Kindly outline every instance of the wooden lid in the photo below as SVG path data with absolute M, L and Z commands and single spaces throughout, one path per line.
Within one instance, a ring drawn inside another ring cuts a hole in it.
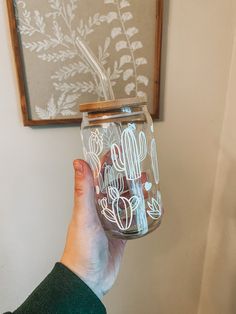
M 146 99 L 144 98 L 139 97 L 135 97 L 133 98 L 129 98 L 117 99 L 113 100 L 96 102 L 88 103 L 84 103 L 79 105 L 80 112 L 90 112 L 102 111 L 112 109 L 116 109 L 128 106 L 136 106 L 145 105 L 146 103 Z

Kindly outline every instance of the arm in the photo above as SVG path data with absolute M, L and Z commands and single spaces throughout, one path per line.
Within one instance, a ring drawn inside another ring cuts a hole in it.
M 106 235 L 103 229 L 97 214 L 94 199 L 94 194 L 93 179 L 91 171 L 87 163 L 81 160 L 76 160 L 74 163 L 75 176 L 74 193 L 74 205 L 72 217 L 68 230 L 67 238 L 65 248 L 60 263 L 57 263 L 52 271 L 19 308 L 13 313 L 18 314 L 52 314 L 56 313 L 61 314 L 103 314 L 107 312 L 100 300 L 111 288 L 115 281 L 118 273 L 125 245 L 125 241 L 117 239 L 109 239 Z
M 17 314 L 44 314 L 48 313 L 52 314 L 57 313 L 78 313 L 85 314 L 89 313 L 104 314 L 106 313 L 105 307 L 100 300 L 88 286 L 76 275 L 61 263 L 57 263 L 51 272 L 33 292 L 21 306 L 17 310 L 12 313 Z

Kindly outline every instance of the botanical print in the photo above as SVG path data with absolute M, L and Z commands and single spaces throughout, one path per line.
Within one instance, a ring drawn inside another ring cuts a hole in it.
M 36 99 L 29 95 L 32 105 L 32 115 L 39 119 L 69 118 L 78 116 L 78 104 L 82 102 L 124 97 L 142 96 L 146 97 L 149 89 L 148 60 L 143 42 L 144 31 L 138 27 L 134 8 L 138 9 L 136 0 L 96 0 L 96 4 L 90 0 L 14 0 L 18 24 L 18 30 L 21 37 L 23 51 L 34 64 L 34 72 L 26 65 L 26 74 L 30 72 L 28 82 L 35 90 L 35 98 L 37 94 L 37 86 L 32 84 L 38 79 L 35 75 L 40 75 L 45 81 L 45 95 Z

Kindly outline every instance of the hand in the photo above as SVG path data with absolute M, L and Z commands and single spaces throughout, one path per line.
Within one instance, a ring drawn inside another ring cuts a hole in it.
M 74 160 L 75 179 L 74 190 L 74 206 L 72 218 L 69 226 L 66 243 L 63 255 L 60 262 L 80 277 L 94 292 L 100 298 L 107 293 L 114 283 L 118 273 L 125 246 L 125 241 L 123 240 L 108 238 L 104 231 L 97 214 L 95 204 L 94 190 L 92 173 L 87 163 L 82 160 Z

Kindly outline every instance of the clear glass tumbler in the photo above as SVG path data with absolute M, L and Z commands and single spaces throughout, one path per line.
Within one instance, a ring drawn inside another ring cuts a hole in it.
M 126 239 L 133 239 L 141 237 L 156 229 L 160 225 L 163 214 L 163 209 L 159 185 L 159 175 L 157 153 L 157 147 L 154 135 L 153 123 L 150 115 L 147 109 L 147 103 L 138 98 L 131 98 L 129 99 L 123 99 L 84 104 L 80 104 L 80 111 L 83 112 L 83 119 L 81 127 L 81 131 L 85 158 L 89 164 L 93 173 L 96 198 L 96 205 L 98 214 L 105 231 L 110 235 L 114 237 Z

